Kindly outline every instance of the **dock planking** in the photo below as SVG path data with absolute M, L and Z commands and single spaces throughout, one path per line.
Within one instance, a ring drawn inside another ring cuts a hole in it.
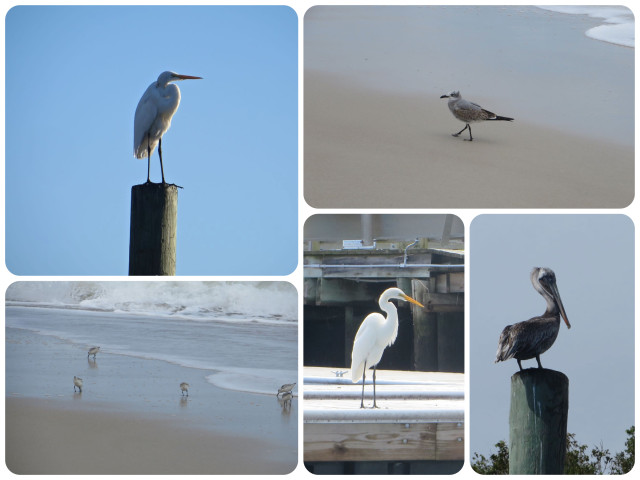
M 459 373 L 376 370 L 376 395 L 379 408 L 360 408 L 361 380 L 356 384 L 351 381 L 350 372 L 339 378 L 333 372 L 340 368 L 305 367 L 304 372 L 304 462 L 349 461 L 361 461 L 462 460 L 464 456 L 464 375 Z M 365 390 L 365 406 L 372 406 L 372 387 L 369 373 Z

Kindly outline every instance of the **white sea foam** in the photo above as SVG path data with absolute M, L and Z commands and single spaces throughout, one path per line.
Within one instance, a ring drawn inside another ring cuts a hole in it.
M 276 323 L 295 323 L 297 318 L 297 295 L 293 286 L 285 282 L 98 282 L 82 281 L 78 282 L 18 282 L 11 285 L 6 292 L 6 304 L 93 311 L 99 311 L 180 318 L 195 321 L 208 321 Z
M 628 47 L 635 47 L 635 23 L 633 13 L 627 7 L 621 6 L 539 6 L 539 8 L 560 13 L 578 15 L 587 15 L 592 18 L 603 19 L 605 23 L 585 31 L 586 35 L 597 40 Z

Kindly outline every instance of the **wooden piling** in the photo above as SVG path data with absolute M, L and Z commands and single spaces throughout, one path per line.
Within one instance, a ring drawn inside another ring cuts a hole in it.
M 175 275 L 176 257 L 177 205 L 178 196 L 177 185 L 149 183 L 132 186 L 131 205 L 130 241 L 129 264 L 129 275 Z
M 511 377 L 511 403 L 509 421 L 509 474 L 562 474 L 565 460 L 568 410 L 568 394 L 569 380 L 563 373 L 547 369 L 533 368 L 518 372 Z

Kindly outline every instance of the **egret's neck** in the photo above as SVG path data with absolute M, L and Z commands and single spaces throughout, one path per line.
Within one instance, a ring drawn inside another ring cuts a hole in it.
M 389 301 L 380 303 L 380 308 L 387 314 L 385 324 L 384 326 L 385 330 L 388 330 L 390 336 L 390 340 L 389 345 L 393 344 L 397 336 L 398 326 L 398 316 L 397 309 L 395 305 Z

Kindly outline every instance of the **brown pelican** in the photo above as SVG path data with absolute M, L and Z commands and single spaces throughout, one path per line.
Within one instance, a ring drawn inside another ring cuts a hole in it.
M 365 317 L 356 334 L 352 351 L 352 381 L 356 383 L 361 376 L 363 383 L 360 408 L 364 408 L 364 391 L 366 372 L 367 368 L 373 368 L 373 408 L 377 408 L 375 390 L 376 366 L 380 361 L 386 347 L 394 344 L 398 331 L 398 316 L 396 306 L 389 300 L 396 299 L 407 301 L 422 307 L 424 306 L 397 288 L 389 288 L 382 293 L 379 299 L 379 307 L 387 313 L 387 318 L 377 312 L 371 313 Z
M 545 299 L 547 303 L 546 311 L 540 316 L 505 327 L 500 336 L 495 363 L 513 358 L 517 360 L 519 367 L 522 372 L 521 360 L 536 358 L 539 368 L 543 368 L 540 361 L 540 355 L 549 349 L 556 340 L 560 326 L 560 317 L 561 315 L 568 328 L 571 328 L 561 299 L 557 288 L 555 274 L 550 268 L 536 267 L 531 272 L 531 281 L 534 287 Z

